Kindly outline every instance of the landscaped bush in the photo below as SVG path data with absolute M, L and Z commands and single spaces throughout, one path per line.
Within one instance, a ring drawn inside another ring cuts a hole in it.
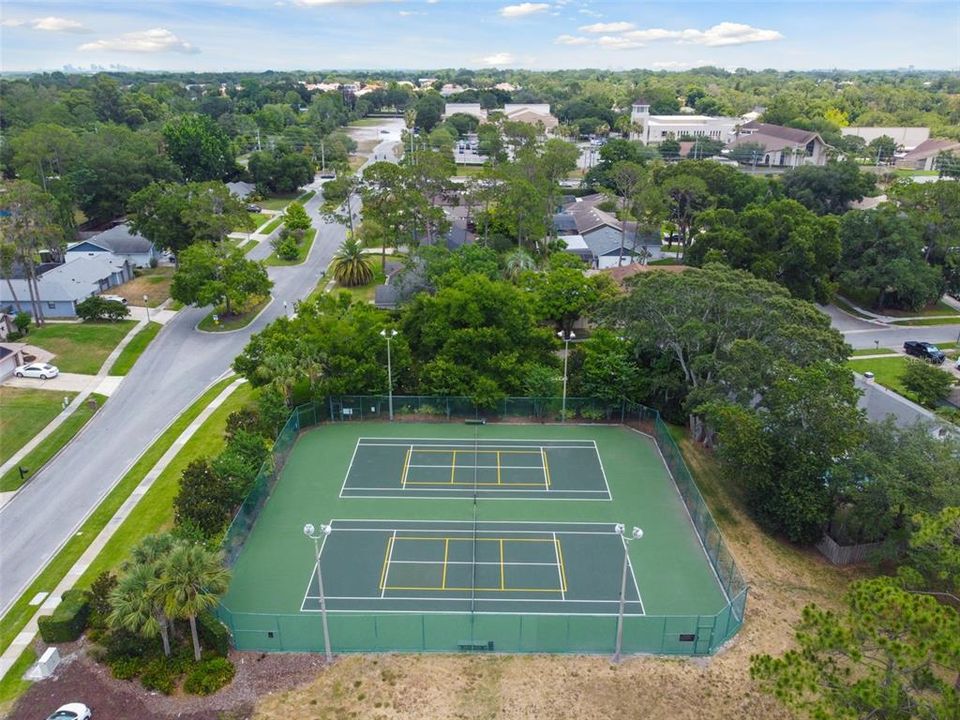
M 295 260 L 299 257 L 300 251 L 300 246 L 293 234 L 282 234 L 270 242 L 280 260 L 289 261 Z
M 73 589 L 65 592 L 61 602 L 50 616 L 41 617 L 38 622 L 40 633 L 44 641 L 51 644 L 69 642 L 78 639 L 86 628 L 90 610 L 90 602 L 89 593 L 84 590 Z
M 208 660 L 203 660 L 190 671 L 184 685 L 184 690 L 189 693 L 199 695 L 210 695 L 231 682 L 235 674 L 235 667 L 228 659 L 221 657 L 215 657 Z
M 131 680 L 139 676 L 145 667 L 145 663 L 142 658 L 125 656 L 109 659 L 107 661 L 112 673 L 113 677 L 120 680 Z
M 198 628 L 201 645 L 206 649 L 214 652 L 219 655 L 225 656 L 229 653 L 230 635 L 226 626 L 210 613 L 203 613 L 198 616 Z
M 155 690 L 167 695 L 172 693 L 183 671 L 179 663 L 172 659 L 156 658 L 147 663 L 141 670 L 140 680 L 146 690 Z
M 126 318 L 130 313 L 129 309 L 121 302 L 114 300 L 107 300 L 99 296 L 91 296 L 76 304 L 76 313 L 78 317 L 85 321 L 109 320 L 116 321 Z
M 103 571 L 92 584 L 90 590 L 90 602 L 91 612 L 89 620 L 89 625 L 94 628 L 102 629 L 107 627 L 107 617 L 113 609 L 109 600 L 109 594 L 117 584 L 117 578 L 111 572 Z

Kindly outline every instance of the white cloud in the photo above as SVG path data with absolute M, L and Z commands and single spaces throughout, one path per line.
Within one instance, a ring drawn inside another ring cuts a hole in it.
M 551 6 L 547 3 L 537 3 L 525 2 L 515 5 L 510 5 L 502 7 L 499 12 L 502 17 L 511 18 L 524 17 L 548 10 Z
M 591 40 L 588 38 L 569 35 L 560 35 L 554 40 L 555 44 L 569 45 L 574 46 L 591 44 Z
M 602 47 L 610 49 L 630 49 L 643 47 L 643 43 L 623 36 L 603 36 L 598 39 L 597 44 Z
M 416 16 L 421 16 L 427 14 L 419 11 L 410 11 L 402 10 L 398 12 L 399 16 L 403 17 Z
M 587 16 L 592 17 L 598 18 L 603 17 L 603 14 L 588 8 L 580 8 L 579 13 Z
M 623 33 L 624 37 L 643 43 L 654 41 L 672 39 L 680 39 L 684 33 L 694 33 L 699 31 L 690 30 L 680 31 L 673 31 L 660 28 L 649 28 L 651 29 L 635 30 Z
M 37 30 L 53 32 L 90 32 L 90 30 L 81 23 L 77 21 L 59 17 L 49 16 L 50 17 L 39 18 L 32 21 L 31 26 Z
M 199 49 L 180 39 L 176 35 L 164 28 L 154 28 L 144 31 L 132 32 L 123 34 L 116 38 L 99 40 L 81 45 L 78 49 L 82 51 L 110 51 L 143 53 L 176 52 L 188 54 L 198 53 Z
M 481 62 L 486 65 L 493 66 L 503 66 L 512 64 L 514 61 L 514 56 L 508 52 L 502 52 L 481 58 Z
M 654 62 L 652 65 L 653 68 L 663 70 L 684 70 L 701 67 L 712 66 L 717 66 L 716 64 L 706 60 L 699 60 L 694 62 L 670 61 L 666 61 Z
M 314 6 L 347 5 L 360 5 L 373 4 L 385 2 L 399 2 L 399 0 L 293 0 L 294 4 L 307 7 Z
M 579 30 L 592 33 L 617 33 L 631 30 L 635 27 L 634 23 L 626 22 L 610 22 L 608 23 L 597 23 L 589 25 L 581 26 Z
M 746 24 L 726 22 L 722 22 L 704 31 L 685 30 L 681 42 L 697 44 L 714 47 L 744 44 L 758 42 L 765 42 L 783 39 L 783 35 L 779 31 L 756 28 Z
M 0 26 L 7 27 L 19 27 L 25 25 L 27 21 L 16 19 L 6 19 L 0 22 Z

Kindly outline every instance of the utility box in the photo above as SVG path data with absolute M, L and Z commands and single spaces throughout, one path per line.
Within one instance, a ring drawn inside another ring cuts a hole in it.
M 61 661 L 57 647 L 49 647 L 44 652 L 37 662 L 33 664 L 24 676 L 25 679 L 34 681 L 46 679 L 51 676 Z

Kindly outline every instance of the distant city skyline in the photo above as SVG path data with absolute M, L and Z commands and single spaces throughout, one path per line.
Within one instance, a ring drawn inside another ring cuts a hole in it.
M 183 0 L 129 2 L 72 0 L 4 1 L 0 32 L 0 64 L 5 72 L 89 68 L 188 71 L 236 71 L 340 69 L 518 68 L 541 70 L 576 68 L 678 70 L 707 65 L 731 69 L 896 69 L 907 68 L 953 70 L 960 68 L 960 3 L 933 0 L 806 2 L 606 2 L 599 0 L 554 0 L 545 3 L 479 0 Z

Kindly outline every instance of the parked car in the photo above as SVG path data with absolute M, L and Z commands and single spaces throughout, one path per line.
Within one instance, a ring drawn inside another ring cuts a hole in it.
M 89 707 L 82 703 L 69 703 L 62 706 L 47 718 L 47 720 L 89 720 L 92 716 L 92 711 Z
M 102 295 L 100 296 L 103 300 L 119 302 L 124 305 L 127 305 L 128 303 L 127 299 L 121 296 L 115 295 L 111 295 Z
M 905 354 L 920 358 L 939 365 L 945 361 L 945 354 L 936 345 L 922 341 L 906 341 L 903 347 Z
M 16 367 L 14 375 L 19 378 L 38 378 L 44 380 L 54 378 L 59 375 L 59 369 L 55 366 L 45 363 L 30 363 Z
M 262 209 L 260 206 L 253 204 L 248 204 L 245 208 L 247 212 L 258 213 L 262 211 Z

